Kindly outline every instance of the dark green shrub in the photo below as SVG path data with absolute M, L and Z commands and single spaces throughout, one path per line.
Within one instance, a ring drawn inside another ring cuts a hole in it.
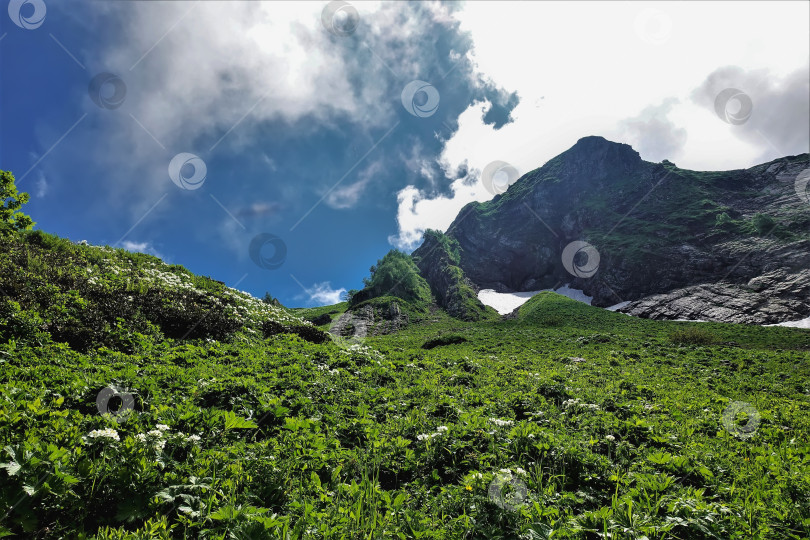
M 468 340 L 462 336 L 458 335 L 445 335 L 429 340 L 422 345 L 422 349 L 431 349 L 439 346 L 443 346 L 463 343 Z
M 693 326 L 692 326 L 676 330 L 669 334 L 669 340 L 673 343 L 681 345 L 706 345 L 714 343 L 716 340 L 716 336 L 708 330 Z

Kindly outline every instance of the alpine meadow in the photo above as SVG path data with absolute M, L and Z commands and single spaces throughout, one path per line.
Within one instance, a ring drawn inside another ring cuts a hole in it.
M 810 4 L 803 2 L 299 2 L 118 2 L 9 0 L 0 38 L 0 538 L 46 540 L 810 540 L 810 127 Z

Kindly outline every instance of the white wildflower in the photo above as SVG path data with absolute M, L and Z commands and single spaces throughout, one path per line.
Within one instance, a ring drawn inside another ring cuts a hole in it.
M 435 429 L 439 432 L 444 432 L 448 431 L 448 428 L 445 426 L 439 426 Z
M 496 418 L 490 418 L 489 420 L 493 423 L 500 427 L 509 426 L 513 425 L 514 423 L 513 421 L 509 420 L 503 420 Z
M 167 431 L 171 428 L 167 425 L 163 424 L 157 424 L 156 427 L 158 430 L 163 431 Z
M 612 435 L 607 435 L 605 439 L 611 442 L 615 441 L 615 437 Z
M 88 437 L 93 438 L 108 438 L 116 441 L 120 440 L 118 433 L 116 430 L 109 428 L 98 430 L 94 430 L 88 433 Z

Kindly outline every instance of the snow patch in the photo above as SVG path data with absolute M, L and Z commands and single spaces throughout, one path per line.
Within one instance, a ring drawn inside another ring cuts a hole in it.
M 792 327 L 799 328 L 810 329 L 810 317 L 801 320 L 784 322 L 780 323 L 763 325 L 764 326 L 775 326 Z
M 625 301 L 613 305 L 606 308 L 605 309 L 609 311 L 616 311 L 630 304 L 630 301 Z
M 498 313 L 502 315 L 510 313 L 515 309 L 523 304 L 539 292 L 552 291 L 577 301 L 579 301 L 591 306 L 592 296 L 586 296 L 582 290 L 570 288 L 568 284 L 555 290 L 551 289 L 545 289 L 537 291 L 532 291 L 508 293 L 499 293 L 491 289 L 483 289 L 478 294 L 478 298 L 482 303 L 495 309 Z
M 478 298 L 482 303 L 495 309 L 498 313 L 502 315 L 510 313 L 519 306 L 523 304 L 540 291 L 535 291 L 508 293 L 499 293 L 491 289 L 483 289 L 478 294 Z

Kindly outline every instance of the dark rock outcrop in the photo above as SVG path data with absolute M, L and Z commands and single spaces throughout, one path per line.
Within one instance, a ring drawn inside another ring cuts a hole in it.
M 647 163 L 630 146 L 588 136 L 541 167 L 524 175 L 504 193 L 485 203 L 471 203 L 463 208 L 445 235 L 458 245 L 459 261 L 455 264 L 441 253 L 425 256 L 432 242 L 428 238 L 413 256 L 442 306 L 451 311 L 461 302 L 452 302 L 459 282 L 476 291 L 487 287 L 502 292 L 529 291 L 569 284 L 593 297 L 593 305 L 605 307 L 625 301 L 632 302 L 621 311 L 647 317 L 766 323 L 797 319 L 810 315 L 810 281 L 808 251 L 810 239 L 810 206 L 796 194 L 796 177 L 810 166 L 810 155 L 790 156 L 744 170 L 703 172 L 681 169 L 669 162 Z M 577 241 L 592 245 L 594 250 L 573 250 L 564 262 L 565 247 Z M 446 269 L 454 267 L 460 270 L 451 276 Z
M 304 318 L 315 326 L 319 326 L 330 323 L 332 319 L 329 314 L 324 313 L 317 316 Z
M 427 231 L 423 244 L 411 254 L 422 275 L 429 284 L 438 304 L 452 316 L 464 320 L 479 320 L 489 315 L 487 308 L 478 300 L 476 287 L 464 274 L 458 264 L 459 257 L 458 246 L 444 235 L 434 231 Z
M 403 312 L 397 302 L 392 302 L 385 307 L 377 307 L 367 304 L 359 306 L 354 309 L 346 311 L 334 320 L 331 325 L 329 331 L 333 336 L 348 338 L 354 337 L 363 338 L 369 335 L 388 334 L 403 328 L 409 324 L 410 318 L 407 313 Z

